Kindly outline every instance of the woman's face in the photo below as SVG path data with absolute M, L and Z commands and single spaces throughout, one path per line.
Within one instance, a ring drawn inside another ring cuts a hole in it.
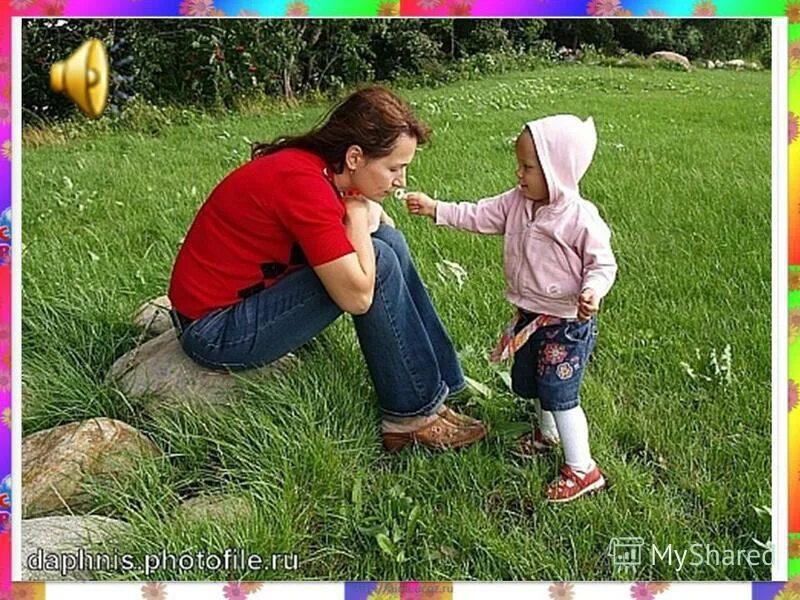
M 414 157 L 417 145 L 417 139 L 406 134 L 401 134 L 396 141 L 390 155 L 378 158 L 367 158 L 362 154 L 354 156 L 349 150 L 347 159 L 348 167 L 353 169 L 351 176 L 351 185 L 368 198 L 378 201 L 391 193 L 394 189 L 406 187 L 406 169 Z

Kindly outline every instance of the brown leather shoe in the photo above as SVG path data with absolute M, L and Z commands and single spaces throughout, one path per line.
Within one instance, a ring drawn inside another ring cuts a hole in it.
M 439 418 L 424 427 L 408 433 L 398 433 L 386 432 L 382 434 L 384 446 L 389 452 L 395 452 L 412 443 L 435 449 L 445 450 L 458 448 L 470 445 L 485 437 L 486 429 L 483 425 L 470 427 L 455 424 L 439 415 Z
M 453 424 L 468 427 L 484 427 L 483 423 L 479 420 L 469 416 L 455 411 L 444 404 L 442 404 L 437 414 L 441 417 L 449 421 Z

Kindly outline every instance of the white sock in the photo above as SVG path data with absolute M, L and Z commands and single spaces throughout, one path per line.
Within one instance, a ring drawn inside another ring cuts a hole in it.
M 559 438 L 559 434 L 554 417 L 552 412 L 543 410 L 539 399 L 534 399 L 535 408 L 536 412 L 539 430 L 543 437 L 557 442 Z
M 580 474 L 585 474 L 594 469 L 596 463 L 592 460 L 589 441 L 588 423 L 583 409 L 579 406 L 565 411 L 554 411 L 553 413 L 558 432 L 561 438 L 566 462 L 574 471 Z
M 440 418 L 438 414 L 425 415 L 414 417 L 398 417 L 390 415 L 384 415 L 382 422 L 382 431 L 385 433 L 408 433 L 422 428 Z

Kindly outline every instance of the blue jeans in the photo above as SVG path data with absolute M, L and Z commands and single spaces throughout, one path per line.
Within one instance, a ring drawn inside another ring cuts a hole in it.
M 372 236 L 376 262 L 376 278 L 373 304 L 365 314 L 353 316 L 357 335 L 382 411 L 387 414 L 401 417 L 431 414 L 438 410 L 447 395 L 463 389 L 465 381 L 452 343 L 434 308 L 413 263 L 403 233 L 383 223 Z M 286 276 L 268 288 L 224 309 L 219 309 L 189 324 L 181 334 L 181 343 L 184 350 L 195 362 L 212 369 L 242 370 L 266 365 L 312 339 L 341 315 L 342 311 L 333 301 L 312 269 L 305 267 Z
M 542 409 L 548 411 L 562 411 L 572 409 L 580 404 L 580 390 L 584 374 L 594 348 L 598 333 L 595 315 L 587 321 L 570 320 L 565 323 L 542 327 L 536 330 L 527 341 L 515 354 L 511 374 L 513 392 L 524 398 L 539 398 Z M 520 330 L 537 316 L 529 313 L 524 315 L 516 327 L 516 331 Z

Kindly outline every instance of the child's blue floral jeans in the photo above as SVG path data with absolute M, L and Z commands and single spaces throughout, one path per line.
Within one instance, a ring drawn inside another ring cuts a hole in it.
M 530 399 L 538 398 L 544 411 L 562 411 L 572 409 L 580 404 L 580 389 L 585 370 L 596 342 L 598 331 L 595 316 L 586 321 L 566 320 L 559 324 L 544 326 L 536 330 L 527 341 L 515 354 L 511 374 L 513 391 L 521 397 Z M 514 330 L 519 331 L 539 315 L 522 311 L 522 317 Z

